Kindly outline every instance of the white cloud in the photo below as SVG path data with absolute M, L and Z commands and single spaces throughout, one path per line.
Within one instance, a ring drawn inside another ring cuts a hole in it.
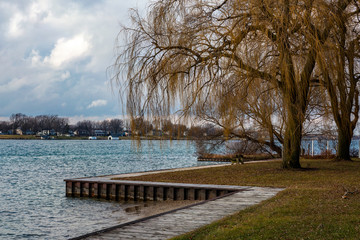
M 65 0 L 0 0 L 0 28 L 4 34 L 0 36 L 0 72 L 0 99 L 1 105 L 0 116 L 8 116 L 19 111 L 27 115 L 46 114 L 57 114 L 65 116 L 71 116 L 78 115 L 91 116 L 108 114 L 115 115 L 121 112 L 121 107 L 109 87 L 105 83 L 108 78 L 105 71 L 114 61 L 114 43 L 120 28 L 119 23 L 129 25 L 128 8 L 137 6 L 141 8 L 151 0 L 123 0 L 115 1 L 111 0 L 91 1 Z
M 87 110 L 88 109 L 96 107 L 105 106 L 107 105 L 107 101 L 102 99 L 98 99 L 100 100 L 91 101 L 93 102 L 91 104 L 87 106 Z
M 0 93 L 3 93 L 11 91 L 16 91 L 21 89 L 26 86 L 28 86 L 32 83 L 29 83 L 25 77 L 21 78 L 15 78 L 10 81 L 7 83 L 3 85 L 0 85 Z
M 31 62 L 31 66 L 34 67 L 35 67 L 39 66 L 42 62 L 42 58 L 39 53 L 38 51 L 33 49 L 29 57 Z
M 25 34 L 30 31 L 40 23 L 46 19 L 49 14 L 49 6 L 46 1 L 40 0 L 32 3 L 27 7 L 23 8 L 16 5 L 17 4 L 11 5 L 7 5 L 6 7 L 11 9 L 12 16 L 9 21 L 8 26 L 8 36 L 12 38 L 16 38 L 21 37 Z
M 86 38 L 84 34 L 79 34 L 70 39 L 62 38 L 57 41 L 54 48 L 51 52 L 50 56 L 44 58 L 44 63 L 50 63 L 53 67 L 58 68 L 74 60 L 79 59 L 88 55 L 88 52 L 91 46 L 90 42 Z
M 16 37 L 20 36 L 23 32 L 22 28 L 22 24 L 24 19 L 23 15 L 19 13 L 18 13 L 14 15 L 10 20 L 8 32 L 11 38 L 12 37 Z

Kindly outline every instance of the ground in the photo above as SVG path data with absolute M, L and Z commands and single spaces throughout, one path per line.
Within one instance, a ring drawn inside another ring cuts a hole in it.
M 300 160 L 305 169 L 300 170 L 287 170 L 281 169 L 281 162 L 256 163 L 215 168 L 176 172 L 136 177 L 136 180 L 208 184 L 217 184 L 271 187 L 285 187 L 286 189 L 275 197 L 224 219 L 175 239 L 359 239 L 360 233 L 360 180 L 360 161 L 348 162 L 336 162 L 329 160 L 305 160 Z

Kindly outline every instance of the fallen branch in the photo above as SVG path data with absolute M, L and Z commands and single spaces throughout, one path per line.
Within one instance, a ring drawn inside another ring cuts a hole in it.
M 357 189 L 354 191 L 350 191 L 344 187 L 343 187 L 345 191 L 345 192 L 342 197 L 344 199 L 348 199 L 349 195 L 353 195 L 358 194 L 360 193 L 358 189 Z

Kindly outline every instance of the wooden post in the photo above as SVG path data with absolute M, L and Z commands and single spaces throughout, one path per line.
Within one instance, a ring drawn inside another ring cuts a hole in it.
M 155 192 L 156 190 L 156 201 L 163 201 L 164 197 L 164 188 L 162 187 L 156 187 L 155 190 L 156 188 Z
M 67 181 L 66 184 L 66 196 L 69 197 L 73 196 L 72 188 L 72 184 L 74 184 L 70 181 Z
M 196 200 L 196 192 L 194 188 L 188 188 L 187 193 L 187 199 L 185 200 Z
M 206 190 L 204 189 L 198 189 L 198 200 L 206 200 Z
M 210 190 L 209 191 L 208 199 L 212 199 L 216 197 L 217 197 L 217 190 L 212 189 Z
M 154 187 L 152 186 L 147 186 L 146 189 L 147 187 L 146 196 L 146 200 L 155 200 L 154 197 Z
M 81 192 L 80 192 L 82 197 L 89 197 L 89 183 L 85 182 L 86 183 L 82 183 L 81 186 Z
M 74 193 L 73 191 L 73 196 L 80 197 L 81 182 L 77 182 L 73 183 L 73 187 Z
M 117 196 L 116 188 L 116 184 L 112 184 L 108 186 L 110 186 L 110 188 L 109 199 L 112 200 L 116 200 Z
M 174 200 L 185 200 L 184 194 L 185 196 L 184 189 L 185 188 L 174 188 Z
M 101 186 L 100 189 L 100 196 L 97 197 L 104 199 L 107 199 L 108 195 L 108 185 L 105 183 L 100 183 L 99 186 Z
M 120 185 L 119 193 L 119 197 L 121 200 L 125 200 L 126 196 L 125 191 L 125 185 L 121 184 L 123 185 Z

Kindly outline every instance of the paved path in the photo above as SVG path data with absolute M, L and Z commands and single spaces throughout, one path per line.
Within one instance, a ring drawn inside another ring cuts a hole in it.
M 189 232 L 203 226 L 248 207 L 275 196 L 278 192 L 284 190 L 279 188 L 246 187 L 241 191 L 230 195 L 187 207 L 161 214 L 114 227 L 101 232 L 77 238 L 75 239 L 102 239 L 106 240 L 109 239 L 114 240 L 119 239 L 123 240 L 130 239 L 132 240 L 137 239 L 155 239 L 153 240 L 167 239 Z

